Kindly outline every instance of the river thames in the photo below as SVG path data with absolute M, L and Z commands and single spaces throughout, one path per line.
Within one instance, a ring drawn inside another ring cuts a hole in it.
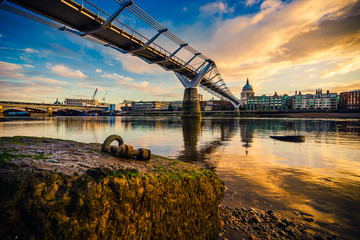
M 360 119 L 310 119 L 276 118 L 224 118 L 204 117 L 200 122 L 192 119 L 182 121 L 180 117 L 54 117 L 45 120 L 0 122 L 0 136 L 34 136 L 66 139 L 89 143 L 102 143 L 107 136 L 114 134 L 122 136 L 126 144 L 132 145 L 136 148 L 143 147 L 151 149 L 152 153 L 192 163 L 215 171 L 224 182 L 227 189 L 222 205 L 240 208 L 248 208 L 252 207 L 280 212 L 287 217 L 302 221 L 311 227 L 320 228 L 340 236 L 340 239 L 357 239 L 360 233 Z M 271 139 L 270 135 L 304 135 L 307 140 L 302 143 L 285 142 Z

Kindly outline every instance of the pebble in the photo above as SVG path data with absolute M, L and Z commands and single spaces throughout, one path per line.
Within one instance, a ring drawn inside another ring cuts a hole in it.
M 49 159 L 50 160 L 46 160 L 49 162 L 54 163 L 60 163 L 60 161 L 56 160 Z
M 304 240 L 323 239 L 336 239 L 330 234 L 323 233 L 315 234 L 306 231 L 303 223 L 296 222 L 295 220 L 290 221 L 288 218 L 281 218 L 279 214 L 276 214 L 271 210 L 264 212 L 258 209 L 250 208 L 247 211 L 245 208 L 235 209 L 225 206 L 219 206 L 221 222 L 220 221 L 221 229 L 219 236 L 219 239 L 224 239 L 227 237 L 231 236 L 230 240 L 233 239 L 294 239 Z M 227 234 L 228 230 L 232 233 Z M 323 238 L 318 238 L 319 236 Z
M 303 217 L 304 220 L 308 222 L 314 222 L 314 219 L 313 218 L 309 218 Z

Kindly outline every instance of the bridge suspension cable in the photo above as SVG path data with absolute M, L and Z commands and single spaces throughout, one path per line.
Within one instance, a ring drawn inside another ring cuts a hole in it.
M 158 22 L 135 4 L 134 3 L 126 8 L 129 11 L 154 28 L 154 29 L 159 30 L 166 28 Z M 179 45 L 186 44 L 186 42 L 180 38 L 170 31 L 168 31 L 163 34 L 167 37 L 167 38 L 171 40 L 175 43 Z M 190 52 L 194 54 L 198 53 L 198 51 L 189 45 L 188 45 L 183 48 L 187 49 Z M 114 0 L 120 4 L 125 4 L 128 2 L 125 0 Z M 209 59 L 209 58 L 204 55 L 205 54 L 201 54 L 198 56 L 204 60 Z
M 160 31 L 162 29 L 166 29 L 163 25 L 158 22 L 143 10 L 133 3 L 126 8 L 129 11 L 139 18 L 152 27 L 156 30 Z M 231 92 L 223 80 L 219 71 L 216 65 L 215 63 L 213 69 L 215 73 L 219 80 L 215 85 L 219 87 L 222 86 L 222 90 L 232 97 L 233 99 L 237 99 Z M 185 41 L 180 38 L 170 31 L 169 30 L 162 34 L 175 43 L 179 45 L 187 44 Z M 200 52 L 198 51 L 189 45 L 186 45 L 184 48 L 190 52 L 194 54 L 196 54 Z M 120 4 L 127 4 L 127 0 L 114 0 Z M 202 58 L 204 60 L 210 59 L 203 54 L 199 54 L 198 57 Z M 219 96 L 221 97 L 222 96 L 218 94 L 214 94 L 214 91 L 209 91 L 209 92 L 219 97 Z M 208 90 L 209 89 L 205 86 L 204 85 L 204 89 Z M 202 85 L 201 82 L 200 85 Z M 201 72 L 201 67 L 200 70 Z
M 198 84 L 214 95 L 226 98 L 231 101 L 234 105 L 238 106 L 241 102 L 230 91 L 223 79 L 215 63 L 210 59 L 170 31 L 131 1 L 125 0 L 113 0 L 121 6 L 111 15 L 100 9 L 88 0 L 8 0 L 6 1 L 0 0 L 0 9 L 2 9 L 28 18 L 47 25 L 56 29 L 74 34 L 86 39 L 114 49 L 122 53 L 127 53 L 138 57 L 151 64 L 156 64 L 168 71 L 172 71 L 176 74 L 184 77 L 182 83 L 193 85 L 195 78 Z M 117 19 L 118 15 L 125 9 L 127 10 L 153 28 L 157 30 L 157 34 L 150 39 L 137 32 Z M 161 34 L 179 46 L 174 52 L 170 52 L 158 45 L 155 41 Z M 183 48 L 192 53 L 192 57 L 188 60 L 184 61 L 175 55 Z M 197 57 L 204 61 L 198 64 L 191 64 L 191 61 Z M 95 13 L 85 7 L 84 3 L 96 9 Z M 8 1 L 20 7 L 19 9 L 6 3 Z M 34 14 L 20 8 L 25 8 L 35 13 Z M 100 17 L 100 13 L 105 15 L 105 18 Z

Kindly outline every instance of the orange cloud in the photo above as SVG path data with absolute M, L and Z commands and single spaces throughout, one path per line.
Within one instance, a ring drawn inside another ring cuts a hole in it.
M 204 49 L 209 49 L 210 53 L 207 53 L 217 64 L 226 82 L 236 82 L 243 81 L 248 75 L 258 83 L 257 89 L 261 89 L 264 82 L 268 82 L 270 78 L 284 70 L 296 70 L 295 66 L 308 65 L 311 70 L 321 64 L 322 74 L 318 75 L 315 71 L 309 71 L 308 81 L 317 77 L 322 78 L 359 70 L 359 59 L 354 57 L 355 54 L 359 55 L 360 39 L 360 14 L 356 9 L 360 8 L 360 3 L 355 0 L 314 1 L 308 0 L 285 3 L 279 0 L 267 0 L 262 3 L 260 12 L 252 15 L 238 17 L 221 21 L 217 24 L 217 28 L 208 44 L 202 43 Z M 294 83 L 296 79 L 292 76 L 288 76 L 288 84 Z M 248 5 L 254 4 L 256 1 L 248 1 Z

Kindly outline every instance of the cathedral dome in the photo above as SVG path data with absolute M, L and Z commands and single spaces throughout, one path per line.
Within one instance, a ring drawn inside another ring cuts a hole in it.
M 243 87 L 242 91 L 252 91 L 253 93 L 253 87 L 249 84 L 249 80 L 247 79 L 246 85 Z

